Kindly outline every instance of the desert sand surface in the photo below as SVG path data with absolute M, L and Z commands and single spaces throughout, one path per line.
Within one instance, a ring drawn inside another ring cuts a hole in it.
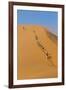
M 42 26 L 36 25 L 18 25 L 17 34 L 17 43 L 18 41 L 17 48 L 18 51 L 17 56 L 17 60 L 18 58 L 17 63 L 18 61 L 17 70 L 17 78 L 18 80 L 29 79 L 34 79 L 49 78 L 54 78 L 58 76 L 58 68 L 57 63 L 58 65 L 57 58 L 58 57 L 57 54 L 58 43 L 57 40 L 57 36 L 50 32 L 49 31 L 48 29 Z

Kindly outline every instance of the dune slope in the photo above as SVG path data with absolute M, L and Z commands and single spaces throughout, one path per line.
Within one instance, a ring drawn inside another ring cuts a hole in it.
M 57 36 L 56 36 L 48 31 L 47 29 L 41 26 L 35 25 L 18 25 L 18 39 L 17 37 L 18 41 L 18 48 L 17 46 L 18 52 L 17 56 L 18 60 L 18 64 L 17 69 L 18 76 L 17 76 L 19 80 L 26 79 L 35 79 L 40 78 L 38 79 L 43 78 L 52 78 L 57 77 Z

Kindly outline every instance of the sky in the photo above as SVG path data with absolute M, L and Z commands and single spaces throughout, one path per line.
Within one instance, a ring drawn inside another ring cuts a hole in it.
M 58 31 L 58 13 L 54 11 L 55 12 L 51 11 L 42 11 L 28 10 L 17 10 L 17 24 L 27 24 L 40 25 L 48 28 L 48 30 L 49 30 L 57 35 Z

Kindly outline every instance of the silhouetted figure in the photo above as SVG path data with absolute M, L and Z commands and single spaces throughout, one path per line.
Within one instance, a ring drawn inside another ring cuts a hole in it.
M 25 29 L 23 25 L 23 31 Z

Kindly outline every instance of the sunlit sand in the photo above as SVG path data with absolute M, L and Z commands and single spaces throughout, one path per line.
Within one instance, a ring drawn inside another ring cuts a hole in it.
M 57 49 L 58 49 L 57 36 L 54 34 L 48 31 L 50 30 L 46 28 L 45 27 L 37 25 L 18 25 L 18 32 L 17 37 L 18 35 L 17 41 L 18 39 L 18 45 L 17 49 L 18 51 L 17 56 L 18 62 L 17 71 L 18 77 L 17 75 L 18 80 L 27 79 L 34 79 L 49 78 L 54 78 L 58 76 L 58 68 L 57 63 L 58 65 L 57 58 L 58 58 L 57 53 L 58 52 Z

